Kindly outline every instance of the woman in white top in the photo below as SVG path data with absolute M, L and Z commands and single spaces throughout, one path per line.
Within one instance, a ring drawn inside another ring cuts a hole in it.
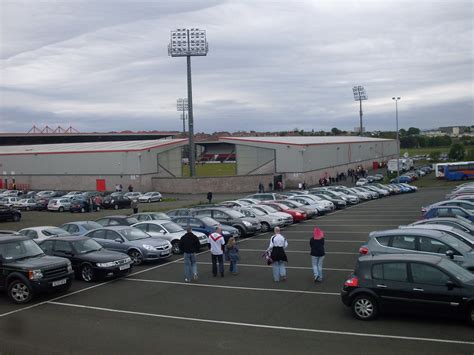
M 275 234 L 271 237 L 269 246 L 268 250 L 271 250 L 272 268 L 274 281 L 277 282 L 286 280 L 286 271 L 285 264 L 288 260 L 285 251 L 288 245 L 287 240 L 280 233 L 280 228 L 275 226 L 274 232 Z

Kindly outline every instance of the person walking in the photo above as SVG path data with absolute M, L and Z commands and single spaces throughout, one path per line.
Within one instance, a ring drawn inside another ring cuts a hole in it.
M 224 238 L 221 233 L 223 229 L 218 225 L 215 232 L 209 235 L 208 240 L 210 247 L 212 262 L 212 272 L 214 277 L 218 276 L 217 275 L 217 263 L 219 263 L 219 270 L 221 277 L 224 277 L 223 253 L 223 248 L 225 244 Z
M 129 183 L 128 190 L 129 192 L 133 192 L 133 186 L 130 184 Z
M 226 245 L 225 251 L 226 259 L 230 261 L 230 271 L 233 275 L 237 275 L 238 273 L 238 269 L 237 264 L 240 258 L 239 253 L 239 249 L 237 245 L 236 241 L 234 237 L 230 237 Z
M 185 282 L 189 282 L 192 280 L 197 281 L 198 277 L 198 273 L 196 259 L 196 254 L 200 248 L 200 243 L 198 238 L 192 231 L 191 226 L 187 226 L 187 231 L 181 238 L 179 242 L 179 249 L 183 252 L 184 266 L 184 272 Z
M 286 281 L 287 277 L 286 271 L 285 264 L 288 260 L 285 251 L 288 245 L 288 243 L 284 236 L 280 234 L 280 228 L 275 226 L 274 230 L 274 234 L 271 238 L 268 250 L 271 250 L 272 267 L 273 277 L 275 282 Z
M 138 209 L 139 203 L 137 199 L 133 199 L 131 202 L 131 208 L 133 209 L 133 213 L 136 214 L 138 213 Z
M 315 227 L 313 231 L 313 235 L 310 241 L 312 265 L 313 272 L 314 282 L 323 282 L 323 263 L 325 255 L 324 238 L 324 232 L 317 227 Z
M 207 199 L 209 204 L 213 203 L 212 202 L 213 195 L 212 192 L 209 191 L 207 194 Z

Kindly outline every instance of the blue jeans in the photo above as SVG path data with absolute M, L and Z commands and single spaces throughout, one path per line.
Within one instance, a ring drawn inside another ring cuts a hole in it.
M 323 276 L 323 264 L 324 256 L 316 257 L 318 256 L 311 256 L 312 262 L 312 267 L 313 271 L 314 279 L 318 279 L 319 278 L 322 282 Z
M 196 257 L 195 253 L 183 253 L 184 263 L 184 269 L 185 279 L 190 280 L 191 280 L 194 275 L 197 275 L 197 268 Z
M 283 261 L 274 261 L 272 264 L 273 277 L 275 282 L 281 281 L 280 280 L 280 278 L 286 278 L 286 273 L 285 262 Z
M 236 273 L 238 272 L 237 261 L 236 259 L 232 260 L 234 259 L 230 258 L 230 272 L 232 273 Z

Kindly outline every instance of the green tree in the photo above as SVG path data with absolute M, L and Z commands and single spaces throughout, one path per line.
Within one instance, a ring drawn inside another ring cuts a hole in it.
M 402 129 L 399 130 L 399 135 L 402 136 L 406 136 L 407 132 L 406 130 L 402 128 Z
M 420 129 L 414 127 L 410 127 L 407 132 L 407 135 L 419 135 L 420 133 Z
M 465 159 L 468 161 L 474 161 L 474 148 L 470 148 L 467 152 Z
M 335 135 L 339 135 L 343 132 L 342 131 L 335 127 L 331 129 L 332 134 Z
M 461 161 L 464 159 L 465 155 L 465 149 L 464 145 L 459 143 L 456 143 L 452 145 L 449 151 L 448 155 L 451 160 L 460 161 Z
M 435 162 L 439 161 L 440 157 L 440 152 L 438 151 L 434 151 L 430 153 L 429 156 L 430 159 Z

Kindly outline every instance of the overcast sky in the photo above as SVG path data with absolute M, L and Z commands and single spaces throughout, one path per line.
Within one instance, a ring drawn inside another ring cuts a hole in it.
M 473 90 L 473 0 L 412 1 L 273 0 L 159 0 L 142 2 L 138 0 L 0 0 L 1 26 L 0 131 L 26 132 L 33 126 L 72 126 L 82 132 L 121 130 L 180 130 L 182 126 L 176 107 L 176 98 L 186 97 L 186 59 L 169 57 L 167 51 L 171 30 L 184 27 L 206 29 L 209 46 L 208 56 L 192 58 L 195 131 L 202 132 L 250 130 L 265 131 L 300 129 L 328 130 L 334 127 L 350 131 L 359 124 L 359 104 L 353 100 L 353 85 L 365 85 L 369 100 L 363 102 L 364 126 L 369 130 L 395 130 L 395 105 L 391 96 L 400 96 L 399 109 L 400 127 L 432 128 L 440 126 L 474 124 Z

